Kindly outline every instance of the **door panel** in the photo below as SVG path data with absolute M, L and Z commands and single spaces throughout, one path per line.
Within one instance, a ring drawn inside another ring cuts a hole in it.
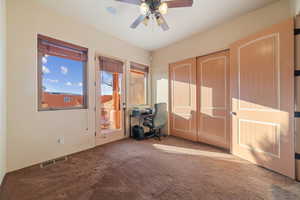
M 279 87 L 280 89 L 279 80 L 279 65 L 278 61 L 279 55 L 279 51 L 278 47 L 279 43 L 279 34 L 271 34 L 264 37 L 259 38 L 256 40 L 252 40 L 245 44 L 239 47 L 239 51 L 238 51 L 240 63 L 240 83 L 239 91 L 240 93 L 240 109 L 245 110 L 252 110 L 250 109 L 259 110 L 266 110 L 279 109 Z
M 281 24 L 276 25 L 264 31 L 246 38 L 235 43 L 230 47 L 231 69 L 231 91 L 232 111 L 237 114 L 232 116 L 232 153 L 252 162 L 293 178 L 295 173 L 293 122 L 294 87 L 293 80 L 293 21 L 289 20 Z
M 169 69 L 170 81 L 169 88 L 170 86 L 170 134 L 176 136 L 195 141 L 197 140 L 196 125 L 196 58 L 192 58 L 194 59 L 189 59 L 179 62 L 171 64 Z
M 229 50 L 220 52 L 197 58 L 197 68 L 198 104 L 199 108 L 198 119 L 198 140 L 202 142 L 229 149 L 230 139 L 228 122 L 229 116 L 228 117 L 229 108 Z

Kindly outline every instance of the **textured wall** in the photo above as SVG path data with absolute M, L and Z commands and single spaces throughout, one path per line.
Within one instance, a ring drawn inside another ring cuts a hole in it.
M 300 14 L 300 0 L 290 0 L 292 14 L 295 15 L 296 15 Z
M 226 23 L 220 25 L 205 32 L 200 33 L 169 46 L 152 52 L 153 59 L 152 64 L 152 89 L 153 87 L 152 96 L 152 102 L 168 102 L 168 64 L 177 61 L 187 58 L 199 56 L 228 48 L 230 44 L 244 37 L 259 31 L 274 24 L 278 23 L 292 16 L 291 13 L 290 1 L 282 0 L 265 7 L 251 12 Z
M 6 171 L 6 117 L 6 1 L 4 0 L 0 0 L 0 185 L 1 183 Z
M 78 22 L 74 19 L 59 14 L 39 4 L 39 1 L 33 0 L 19 1 L 21 0 L 11 0 L 7 2 L 8 22 L 8 88 L 8 171 L 19 169 L 34 164 L 58 157 L 94 147 L 95 143 L 95 115 L 94 111 L 95 101 L 95 64 L 94 57 L 96 52 L 109 56 L 113 56 L 125 60 L 145 64 L 150 64 L 149 52 L 136 47 L 103 33 L 98 31 L 90 26 Z M 74 110 L 37 112 L 37 106 L 37 35 L 38 33 L 79 45 L 89 48 L 88 74 L 89 110 Z M 64 145 L 57 142 L 60 137 L 64 137 Z

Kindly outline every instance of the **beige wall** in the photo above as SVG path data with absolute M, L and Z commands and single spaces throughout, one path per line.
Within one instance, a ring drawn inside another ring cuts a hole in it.
M 128 60 L 144 64 L 150 64 L 149 52 L 133 46 L 98 31 L 87 25 L 81 24 L 70 18 L 62 16 L 38 4 L 36 0 L 28 0 L 24 1 L 14 0 L 7 1 L 8 17 L 8 159 L 8 170 L 11 171 L 35 164 L 43 161 L 94 147 L 95 143 L 94 135 L 95 129 L 95 115 L 93 108 L 95 104 L 94 85 L 95 77 L 94 68 L 95 64 L 94 59 L 95 52 Z M 88 76 L 89 82 L 89 110 L 50 111 L 44 112 L 37 112 L 37 51 L 36 47 L 37 43 L 36 38 L 38 33 L 87 47 L 89 48 Z M 65 144 L 58 144 L 57 140 L 64 136 Z
M 5 0 L 0 0 L 0 184 L 1 184 L 6 171 L 6 5 Z
M 296 15 L 300 14 L 300 0 L 290 0 L 292 14 L 295 15 Z
M 168 102 L 168 64 L 177 61 L 187 58 L 204 55 L 210 53 L 228 48 L 230 44 L 242 38 L 274 24 L 278 23 L 292 16 L 291 13 L 290 1 L 282 0 L 268 6 L 251 12 L 245 15 L 206 31 L 198 34 L 164 48 L 152 52 L 152 89 L 153 87 L 152 96 L 152 102 Z

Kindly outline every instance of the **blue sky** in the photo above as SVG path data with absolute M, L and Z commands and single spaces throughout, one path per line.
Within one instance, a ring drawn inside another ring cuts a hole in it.
M 106 72 L 107 71 L 102 71 L 101 74 L 101 78 L 102 82 L 106 82 L 107 83 L 112 84 L 113 78 L 112 73 Z M 101 94 L 104 95 L 111 95 L 113 94 L 112 87 L 111 87 L 106 84 L 101 84 Z
M 82 62 L 53 56 L 43 56 L 43 64 L 42 68 L 43 74 L 43 85 L 46 89 L 47 92 L 69 93 L 74 94 L 78 94 L 83 95 L 83 86 L 82 88 L 83 80 L 83 67 L 84 67 Z
M 105 71 L 101 71 L 101 78 L 102 82 L 101 87 L 101 94 L 104 95 L 111 95 L 113 94 L 113 90 L 112 87 L 107 85 L 108 84 L 104 84 L 102 83 L 107 83 L 112 85 L 113 80 L 113 76 L 112 73 Z M 122 84 L 122 74 L 120 74 L 119 77 L 119 88 L 121 88 Z M 120 93 L 122 92 L 120 91 L 119 91 Z
M 78 94 L 83 95 L 83 71 L 84 67 L 83 62 L 67 59 L 62 58 L 54 56 L 49 56 L 47 55 L 42 58 L 43 84 L 46 92 L 67 93 L 74 94 Z M 112 73 L 104 71 L 101 72 L 102 77 L 102 81 L 111 84 L 112 82 Z M 112 95 L 112 88 L 106 84 L 101 84 L 101 91 L 103 95 Z M 120 76 L 120 83 L 121 85 L 122 76 Z

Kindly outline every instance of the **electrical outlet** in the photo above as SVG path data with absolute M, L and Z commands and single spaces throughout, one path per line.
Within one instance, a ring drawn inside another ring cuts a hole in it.
M 61 138 L 58 138 L 57 142 L 59 143 L 57 144 L 64 144 L 64 137 L 59 137 Z

